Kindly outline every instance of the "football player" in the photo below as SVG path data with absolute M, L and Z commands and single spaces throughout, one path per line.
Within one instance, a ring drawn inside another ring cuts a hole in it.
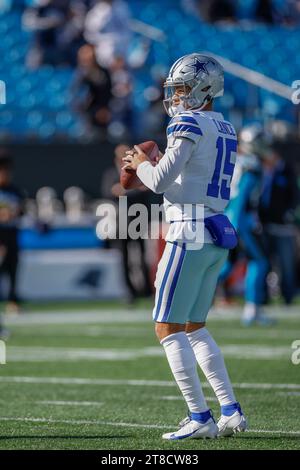
M 157 165 L 153 165 L 137 145 L 124 156 L 124 168 L 135 170 L 142 183 L 156 193 L 163 193 L 166 218 L 171 224 L 167 237 L 165 250 L 158 266 L 155 283 L 156 295 L 153 316 L 157 337 L 164 348 L 170 367 L 189 409 L 189 415 L 181 422 L 177 431 L 166 433 L 162 437 L 169 440 L 226 436 L 246 429 L 246 420 L 236 399 L 224 362 L 222 354 L 206 327 L 206 318 L 211 305 L 220 271 L 228 255 L 228 249 L 236 245 L 236 234 L 230 222 L 223 214 L 230 198 L 230 185 L 236 159 L 237 137 L 233 126 L 219 113 L 213 111 L 213 99 L 223 94 L 224 74 L 222 66 L 213 58 L 196 52 L 178 59 L 171 68 L 164 85 L 165 93 L 164 105 L 168 114 L 172 118 L 167 128 L 167 149 Z M 211 386 L 221 406 L 221 417 L 217 425 L 205 399 L 197 371 L 197 361 Z M 203 227 L 204 244 L 191 234 L 198 233 L 197 228 Z M 197 210 L 200 205 L 204 210 L 204 216 Z

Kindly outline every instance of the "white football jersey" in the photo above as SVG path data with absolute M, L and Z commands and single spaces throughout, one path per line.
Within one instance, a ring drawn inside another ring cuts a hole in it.
M 164 193 L 164 205 L 167 222 L 174 222 L 166 239 L 171 240 L 184 240 L 183 231 L 192 232 L 191 221 L 198 221 L 217 213 L 222 213 L 228 204 L 230 197 L 230 186 L 236 160 L 237 140 L 236 132 L 231 123 L 224 120 L 222 114 L 210 111 L 193 111 L 189 110 L 180 113 L 173 117 L 167 128 L 168 145 L 165 154 L 156 166 L 152 166 L 148 161 L 142 163 L 138 166 L 137 175 L 146 186 L 156 193 Z M 212 240 L 205 234 L 205 241 Z
M 178 114 L 171 121 L 167 129 L 168 145 L 167 150 L 176 145 L 176 137 L 182 137 L 191 140 L 194 144 L 191 155 L 177 178 L 167 189 L 164 194 L 166 208 L 174 203 L 181 204 L 204 204 L 206 215 L 223 212 L 228 204 L 230 197 L 230 185 L 236 160 L 237 140 L 236 131 L 230 122 L 225 121 L 221 113 L 209 111 L 187 111 Z

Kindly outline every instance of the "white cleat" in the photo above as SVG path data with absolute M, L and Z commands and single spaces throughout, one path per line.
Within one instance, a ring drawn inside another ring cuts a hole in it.
M 178 430 L 174 432 L 163 434 L 162 438 L 168 440 L 194 439 L 216 438 L 218 433 L 218 428 L 215 422 L 212 418 L 209 418 L 204 424 L 194 420 L 190 420 L 185 424 Z
M 248 428 L 246 419 L 243 414 L 242 414 L 237 410 L 230 416 L 226 416 L 222 415 L 217 424 L 219 431 L 217 436 L 224 437 L 228 437 L 239 432 L 243 432 Z

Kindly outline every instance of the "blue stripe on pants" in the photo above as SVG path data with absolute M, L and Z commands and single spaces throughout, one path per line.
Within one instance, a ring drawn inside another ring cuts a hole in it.
M 183 244 L 180 256 L 176 270 L 174 276 L 170 289 L 166 306 L 164 314 L 162 320 L 162 322 L 166 322 L 168 318 L 170 311 L 170 309 L 172 302 L 175 290 L 178 280 L 179 276 L 182 266 L 184 258 L 186 252 L 186 248 L 185 244 Z
M 176 241 L 173 245 L 171 253 L 166 270 L 163 279 L 160 289 L 158 302 L 154 319 L 155 321 L 158 318 L 162 302 L 164 291 L 165 286 L 171 269 L 175 255 L 177 247 Z

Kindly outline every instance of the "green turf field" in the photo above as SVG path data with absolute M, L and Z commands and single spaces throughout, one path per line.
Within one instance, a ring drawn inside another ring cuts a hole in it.
M 0 365 L 0 449 L 162 449 L 300 449 L 300 365 L 292 365 L 291 358 L 293 341 L 300 338 L 300 313 L 297 307 L 288 313 L 278 308 L 278 324 L 270 328 L 257 327 L 241 328 L 238 318 L 238 311 L 211 315 L 209 329 L 222 348 L 237 395 L 249 419 L 250 431 L 232 438 L 201 441 L 197 440 L 169 443 L 161 440 L 162 433 L 176 428 L 177 424 L 186 414 L 186 408 L 173 381 L 162 349 L 154 335 L 150 309 L 127 310 L 106 304 L 102 309 L 67 309 L 29 313 L 7 322 L 12 334 L 7 344 L 7 365 Z M 218 418 L 218 406 L 211 391 L 201 376 L 209 404 Z

